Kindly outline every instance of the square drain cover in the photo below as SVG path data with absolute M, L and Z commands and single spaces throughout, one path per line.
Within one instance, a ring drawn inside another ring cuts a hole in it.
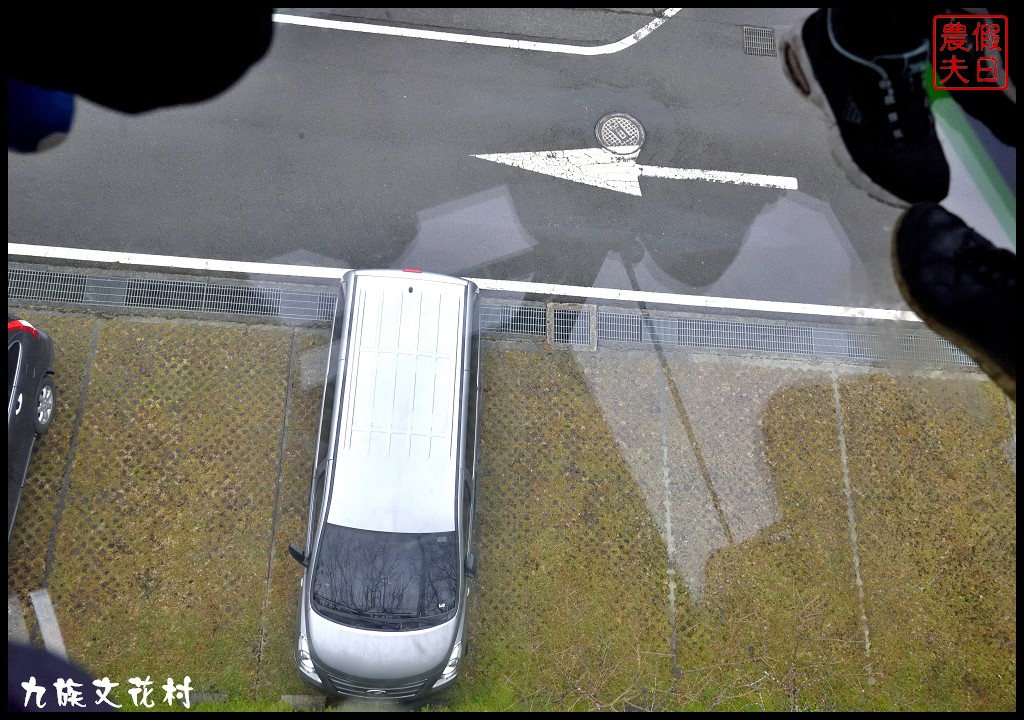
M 762 56 L 778 56 L 774 29 L 765 27 L 743 26 L 743 37 L 744 51 L 746 54 Z

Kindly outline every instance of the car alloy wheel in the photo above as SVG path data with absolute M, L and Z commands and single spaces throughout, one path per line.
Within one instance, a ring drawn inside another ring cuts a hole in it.
M 36 432 L 40 435 L 44 434 L 49 428 L 53 417 L 55 406 L 55 395 L 54 386 L 52 380 L 47 376 L 41 382 L 37 398 L 37 407 L 34 422 Z

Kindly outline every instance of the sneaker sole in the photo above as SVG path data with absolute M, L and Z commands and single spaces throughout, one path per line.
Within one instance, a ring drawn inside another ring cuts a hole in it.
M 999 386 L 1014 403 L 1016 402 L 1016 380 L 997 364 L 990 360 L 985 350 L 978 345 L 943 324 L 928 314 L 914 298 L 901 271 L 897 249 L 897 241 L 903 220 L 901 216 L 894 229 L 891 250 L 891 261 L 897 286 L 908 305 L 934 332 L 951 342 L 970 356 L 988 377 Z
M 876 183 L 858 167 L 847 149 L 840 132 L 836 118 L 821 87 L 815 77 L 809 57 L 803 44 L 802 23 L 792 27 L 784 33 L 781 43 L 781 55 L 784 72 L 789 80 L 801 94 L 819 108 L 825 117 L 831 151 L 837 163 L 851 182 L 877 200 L 892 206 L 903 209 L 910 207 L 910 203 L 896 196 Z

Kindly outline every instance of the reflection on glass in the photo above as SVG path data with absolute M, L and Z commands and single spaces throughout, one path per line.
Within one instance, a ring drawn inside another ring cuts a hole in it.
M 409 627 L 410 624 L 427 626 L 439 624 L 451 618 L 455 612 L 458 587 L 457 538 L 454 532 L 416 534 L 369 531 L 327 523 L 325 527 L 314 573 L 312 599 L 317 611 L 339 622 L 359 627 Z

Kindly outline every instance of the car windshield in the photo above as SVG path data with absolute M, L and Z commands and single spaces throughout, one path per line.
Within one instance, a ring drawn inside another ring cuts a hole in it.
M 454 532 L 416 534 L 369 531 L 327 523 L 319 547 L 313 578 L 312 598 L 314 607 L 324 615 L 348 624 L 365 625 L 367 620 L 380 621 L 400 620 L 405 628 L 410 621 L 425 620 L 437 625 L 451 617 L 456 607 L 458 585 L 457 538 Z

